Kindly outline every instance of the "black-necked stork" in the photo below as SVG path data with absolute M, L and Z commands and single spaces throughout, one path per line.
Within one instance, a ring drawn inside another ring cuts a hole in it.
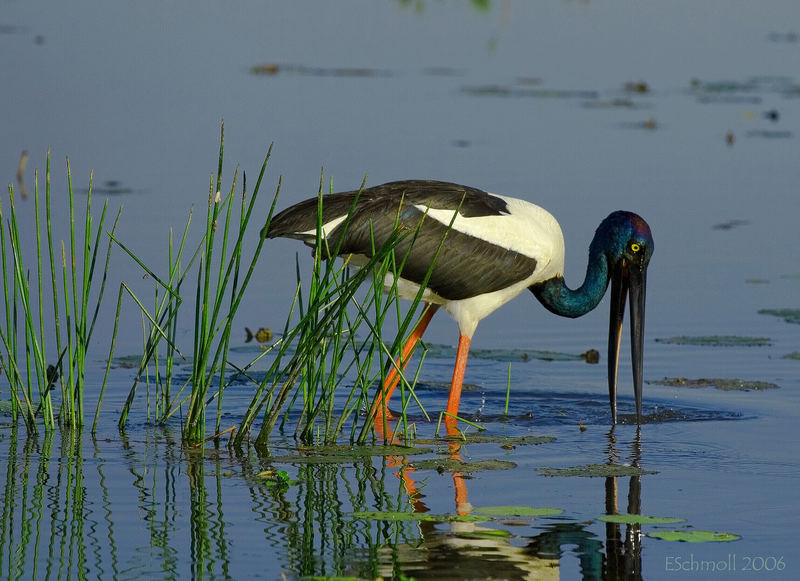
M 338 248 L 338 255 L 365 258 L 388 241 L 398 227 L 416 234 L 400 240 L 395 251 L 406 257 L 397 285 L 400 297 L 413 299 L 431 269 L 423 299 L 429 306 L 408 339 L 398 364 L 404 366 L 434 313 L 441 305 L 455 319 L 461 332 L 447 409 L 449 417 L 457 415 L 470 342 L 479 321 L 527 288 L 551 313 L 576 318 L 596 308 L 611 283 L 611 312 L 609 332 L 608 380 L 612 419 L 616 423 L 616 390 L 619 344 L 626 297 L 630 297 L 632 367 L 637 419 L 641 419 L 643 338 L 646 272 L 653 250 L 653 240 L 649 226 L 638 214 L 615 210 L 599 226 L 589 247 L 589 260 L 583 285 L 573 291 L 564 284 L 564 242 L 561 228 L 553 216 L 543 208 L 523 200 L 492 194 L 470 187 L 438 181 L 412 180 L 393 182 L 360 190 L 322 196 L 322 233 L 328 249 Z M 273 216 L 265 236 L 297 238 L 313 248 L 317 239 L 318 197 L 297 204 Z M 386 406 L 399 377 L 392 371 L 384 382 L 379 413 L 388 413 Z

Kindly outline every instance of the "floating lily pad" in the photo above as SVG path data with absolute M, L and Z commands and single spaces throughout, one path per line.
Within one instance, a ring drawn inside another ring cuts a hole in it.
M 686 519 L 671 517 L 658 517 L 636 514 L 607 514 L 596 517 L 599 521 L 621 524 L 669 524 L 682 522 Z
M 454 442 L 466 444 L 474 444 L 495 443 L 504 446 L 509 446 L 538 445 L 555 441 L 557 438 L 550 436 L 536 436 L 532 435 L 518 436 L 510 436 L 480 433 L 468 433 L 463 435 L 447 436 L 441 439 L 447 442 Z M 434 443 L 434 441 L 428 440 L 418 440 L 418 442 L 426 444 Z M 439 439 L 437 443 L 442 442 Z
M 470 349 L 470 359 L 480 359 L 503 362 L 528 361 L 532 360 L 553 361 L 590 361 L 593 355 L 592 350 L 579 354 L 572 354 L 543 350 L 503 349 Z M 438 344 L 427 344 L 427 356 L 431 357 L 451 359 L 456 356 L 456 349 L 450 345 Z
M 785 322 L 789 323 L 800 324 L 800 309 L 794 309 L 786 308 L 784 309 L 760 309 L 757 313 L 762 314 L 770 315 L 782 318 Z
M 677 387 L 699 388 L 713 386 L 717 389 L 728 391 L 757 391 L 778 388 L 778 384 L 760 381 L 750 381 L 738 379 L 713 378 L 690 379 L 679 377 L 665 379 L 649 382 L 647 383 Z
M 446 522 L 485 522 L 491 519 L 487 517 L 471 515 L 434 514 L 430 513 L 417 513 L 386 511 L 361 511 L 352 513 L 353 518 L 358 518 L 374 520 L 397 521 L 420 521 L 441 523 Z
M 655 342 L 680 345 L 717 346 L 741 346 L 745 347 L 756 346 L 767 346 L 771 345 L 771 339 L 768 337 L 758 337 L 727 335 L 714 335 L 710 336 L 679 336 L 667 338 L 656 338 Z
M 371 446 L 365 445 L 361 446 L 349 445 L 333 445 L 306 447 L 299 447 L 298 450 L 302 452 L 309 452 L 318 455 L 329 455 L 353 457 L 374 456 L 398 456 L 431 453 L 430 449 L 399 445 L 379 445 Z
M 546 476 L 567 476 L 590 477 L 614 477 L 637 476 L 649 474 L 655 474 L 658 472 L 645 470 L 637 467 L 608 464 L 588 464 L 588 465 L 559 468 L 547 467 L 537 468 L 537 471 Z
M 670 541 L 693 542 L 728 542 L 737 540 L 741 538 L 740 536 L 732 533 L 708 531 L 695 530 L 693 531 L 655 531 L 647 533 L 648 536 Z
M 402 456 L 431 453 L 432 449 L 398 445 L 372 446 L 360 446 L 335 445 L 331 446 L 304 447 L 299 449 L 301 453 L 275 456 L 269 458 L 272 463 L 297 463 L 308 464 L 339 463 L 352 461 L 359 458 L 378 456 Z
M 446 458 L 413 461 L 413 467 L 419 470 L 436 470 L 440 472 L 450 472 L 469 473 L 496 470 L 506 470 L 515 468 L 517 466 L 514 462 L 501 460 L 485 460 L 470 462 L 466 462 L 456 459 Z
M 800 352 L 792 352 L 783 356 L 784 359 L 787 359 L 800 360 Z
M 474 509 L 472 513 L 485 516 L 502 517 L 510 516 L 519 517 L 536 517 L 557 515 L 563 513 L 563 509 L 547 507 L 509 506 L 487 506 Z

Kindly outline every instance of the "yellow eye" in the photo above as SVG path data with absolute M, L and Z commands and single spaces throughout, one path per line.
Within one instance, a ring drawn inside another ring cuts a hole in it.
M 633 252 L 638 252 L 640 249 L 641 248 L 639 244 L 633 243 L 630 247 Z

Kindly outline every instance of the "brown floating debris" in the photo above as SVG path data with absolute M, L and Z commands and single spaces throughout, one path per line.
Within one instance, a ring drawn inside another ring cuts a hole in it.
M 650 92 L 650 89 L 648 83 L 644 81 L 637 81 L 633 82 L 626 82 L 624 86 L 625 91 L 636 93 L 646 93 Z
M 322 67 L 293 64 L 263 63 L 265 64 L 254 65 L 250 67 L 250 73 L 254 75 L 269 75 L 286 74 L 303 75 L 319 77 L 384 77 L 393 76 L 389 70 L 364 67 Z

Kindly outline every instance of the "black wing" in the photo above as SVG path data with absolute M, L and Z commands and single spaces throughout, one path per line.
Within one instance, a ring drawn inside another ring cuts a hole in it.
M 322 196 L 322 224 L 350 215 L 348 219 L 327 234 L 327 249 L 338 249 L 338 255 L 354 254 L 371 256 L 373 248 L 381 248 L 397 230 L 409 233 L 394 247 L 398 262 L 405 260 L 401 275 L 404 279 L 422 284 L 435 256 L 436 262 L 428 283 L 429 288 L 445 299 L 458 300 L 505 288 L 531 275 L 537 262 L 529 257 L 463 233 L 425 215 L 417 206 L 458 211 L 465 218 L 508 214 L 506 202 L 481 190 L 451 183 L 421 180 L 388 183 L 359 191 L 353 191 Z M 311 246 L 315 245 L 318 205 L 318 198 L 313 198 L 290 207 L 272 218 L 267 237 L 290 237 L 299 239 Z

